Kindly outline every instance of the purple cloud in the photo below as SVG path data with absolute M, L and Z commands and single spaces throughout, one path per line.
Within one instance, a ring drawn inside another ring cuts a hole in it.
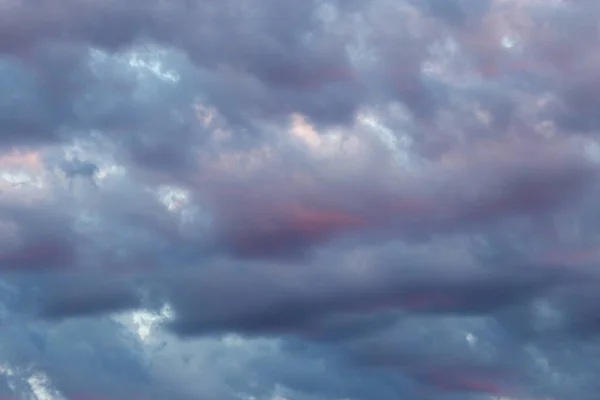
M 59 4 L 29 0 L 0 4 L 0 394 L 28 398 L 249 399 L 382 399 L 465 396 L 485 400 L 493 395 L 583 399 L 597 392 L 595 376 L 600 372 L 592 351 L 598 332 L 596 309 L 598 228 L 598 62 L 596 38 L 600 9 L 594 1 L 480 0 L 258 1 L 65 0 Z

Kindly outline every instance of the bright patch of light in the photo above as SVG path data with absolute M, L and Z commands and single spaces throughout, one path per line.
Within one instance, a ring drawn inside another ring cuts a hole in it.
M 151 334 L 156 325 L 167 319 L 172 317 L 172 312 L 168 305 L 165 305 L 159 314 L 142 311 L 136 311 L 129 314 L 135 327 L 135 332 L 143 343 L 148 342 L 151 338 Z
M 83 162 L 92 162 L 97 168 L 94 178 L 97 180 L 102 180 L 112 176 L 122 176 L 126 174 L 126 169 L 124 166 L 117 164 L 110 154 L 103 153 L 99 153 L 95 144 L 84 141 L 77 141 L 77 142 L 62 147 L 62 151 L 64 160 L 72 160 L 77 159 Z
M 44 186 L 41 180 L 23 172 L 17 172 L 19 173 L 11 172 L 0 172 L 0 178 L 11 184 L 11 185 L 15 187 L 23 185 L 29 185 L 37 188 L 41 188 Z
M 331 129 L 323 132 L 318 132 L 306 119 L 303 115 L 295 113 L 291 115 L 291 124 L 289 134 L 299 143 L 307 148 L 314 155 L 322 157 L 329 157 L 337 155 L 344 151 L 345 154 L 352 153 L 356 154 L 360 149 L 360 145 L 355 138 L 335 129 Z
M 26 397 L 32 400 L 65 400 L 65 397 L 57 390 L 52 387 L 52 383 L 47 375 L 41 372 L 34 372 L 32 375 L 28 368 L 16 371 L 7 364 L 0 364 L 0 374 L 11 379 L 7 379 L 7 384 L 11 391 L 14 393 L 18 391 L 18 386 L 15 381 L 20 381 L 20 377 L 26 374 L 30 376 L 25 380 L 31 391 L 31 396 Z M 0 397 L 4 398 L 1 393 Z
M 474 346 L 477 344 L 478 340 L 472 333 L 467 333 L 465 337 L 467 342 L 470 346 Z
M 151 57 L 144 57 L 138 53 L 133 53 L 130 57 L 128 62 L 130 66 L 136 69 L 144 70 L 150 72 L 157 77 L 162 80 L 176 82 L 180 80 L 180 76 L 176 71 L 172 70 L 165 70 L 162 64 L 158 59 L 158 55 L 155 55 L 149 59 Z
M 14 370 L 8 365 L 6 364 L 0 364 L 0 374 L 6 376 L 14 376 L 15 374 Z
M 51 384 L 49 378 L 44 374 L 40 373 L 36 373 L 27 379 L 27 383 L 28 383 L 35 397 L 35 400 L 64 400 L 63 396 L 55 390 L 52 390 L 49 388 Z
M 96 70 L 95 65 L 100 65 L 112 61 L 122 62 L 132 68 L 136 71 L 142 73 L 149 73 L 164 81 L 177 82 L 181 79 L 177 71 L 165 69 L 160 60 L 165 52 L 151 49 L 144 49 L 144 51 L 133 51 L 124 56 L 113 56 L 106 52 L 96 49 L 90 49 L 91 67 Z
M 156 190 L 156 194 L 161 202 L 167 207 L 169 211 L 176 211 L 181 209 L 181 208 L 189 203 L 189 197 L 187 191 L 183 189 L 178 188 L 171 186 L 161 186 Z
M 150 313 L 140 311 L 134 313 L 132 316 L 133 323 L 137 325 L 137 333 L 139 337 L 143 342 L 147 341 L 148 337 L 150 334 L 153 326 L 156 321 L 160 318 Z
M 16 379 L 16 373 L 9 365 L 5 364 L 0 364 L 0 375 L 2 375 L 6 377 L 15 377 Z M 14 379 L 7 379 L 7 384 L 11 391 L 15 391 L 17 387 L 15 384 Z
M 99 167 L 96 177 L 97 178 L 101 180 L 106 178 L 110 176 L 124 176 L 126 171 L 124 167 L 116 165 L 108 165 L 106 166 Z
M 403 165 L 407 165 L 409 162 L 408 149 L 412 143 L 411 139 L 406 136 L 397 137 L 393 131 L 382 124 L 375 116 L 367 114 L 360 114 L 357 118 L 360 123 L 372 129 L 378 136 L 394 153 L 396 160 Z
M 504 36 L 502 39 L 501 43 L 504 48 L 512 48 L 515 44 L 515 40 L 507 36 Z

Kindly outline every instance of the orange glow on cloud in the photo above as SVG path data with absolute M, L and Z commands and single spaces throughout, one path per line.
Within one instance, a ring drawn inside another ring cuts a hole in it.
M 33 151 L 14 151 L 7 154 L 0 155 L 0 166 L 7 167 L 11 167 L 20 166 L 32 169 L 37 169 L 42 166 L 42 162 L 41 157 L 39 152 Z

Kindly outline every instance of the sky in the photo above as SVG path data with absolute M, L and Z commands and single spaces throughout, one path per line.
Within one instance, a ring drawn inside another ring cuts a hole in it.
M 596 400 L 600 370 L 600 179 L 600 2 L 591 0 L 0 0 L 0 400 Z

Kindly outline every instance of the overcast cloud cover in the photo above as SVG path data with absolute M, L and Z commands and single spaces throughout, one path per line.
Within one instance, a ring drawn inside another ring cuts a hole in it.
M 0 0 L 0 398 L 38 400 L 130 399 L 151 400 L 596 400 L 600 394 L 600 173 L 600 2 L 593 0 Z

